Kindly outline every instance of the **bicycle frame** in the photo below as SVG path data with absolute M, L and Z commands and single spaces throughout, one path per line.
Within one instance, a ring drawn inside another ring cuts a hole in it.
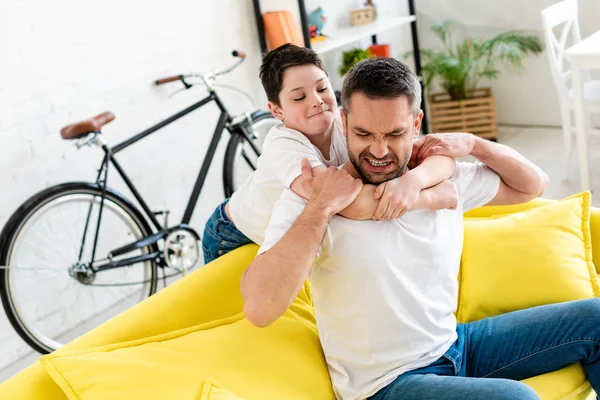
M 198 235 L 188 226 L 218 145 L 221 139 L 223 131 L 227 129 L 231 135 L 238 134 L 242 135 L 250 145 L 258 157 L 260 151 L 252 141 L 252 133 L 241 123 L 234 123 L 232 118 L 214 90 L 209 89 L 209 93 L 205 98 L 138 134 L 112 147 L 102 144 L 105 155 L 96 180 L 103 190 L 95 235 L 90 267 L 95 272 L 121 267 L 135 263 L 153 259 L 162 261 L 162 254 L 158 251 L 113 262 L 112 258 L 153 244 L 167 236 L 172 229 L 186 229 Z M 133 183 L 115 157 L 117 153 L 145 138 L 155 132 L 177 120 L 213 101 L 216 103 L 221 113 L 199 172 L 180 224 L 170 228 L 161 225 Z M 152 235 L 109 252 L 108 262 L 95 266 L 94 263 L 107 184 L 109 164 L 113 165 L 157 231 Z M 92 210 L 91 205 L 86 221 L 78 263 L 80 265 L 85 243 Z

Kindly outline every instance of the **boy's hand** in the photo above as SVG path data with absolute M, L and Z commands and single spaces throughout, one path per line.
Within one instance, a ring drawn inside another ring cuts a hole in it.
M 449 180 L 445 180 L 426 191 L 430 197 L 430 204 L 429 208 L 433 210 L 449 209 L 454 210 L 457 208 L 458 200 L 458 192 L 455 183 Z
M 374 199 L 379 201 L 379 205 L 373 216 L 373 220 L 380 220 L 395 219 L 400 217 L 406 213 L 415 203 L 418 199 L 421 191 L 423 187 L 420 181 L 411 173 L 407 172 L 402 176 L 392 180 L 383 183 L 378 186 L 374 194 Z

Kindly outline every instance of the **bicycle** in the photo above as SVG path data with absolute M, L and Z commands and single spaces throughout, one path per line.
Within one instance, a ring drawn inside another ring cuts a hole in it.
M 232 55 L 240 59 L 224 71 L 216 70 L 203 74 L 183 74 L 155 80 L 156 86 L 180 81 L 184 91 L 200 83 L 206 86 L 208 95 L 194 104 L 113 147 L 109 147 L 100 129 L 114 119 L 114 114 L 106 112 L 88 120 L 69 125 L 61 130 L 61 138 L 74 141 L 77 148 L 88 146 L 101 146 L 104 154 L 95 182 L 69 182 L 50 187 L 32 196 L 13 213 L 0 234 L 0 265 L 8 266 L 0 269 L 0 295 L 4 309 L 12 326 L 26 343 L 42 354 L 50 352 L 156 292 L 159 266 L 166 286 L 166 277 L 185 273 L 198 264 L 200 256 L 199 245 L 200 236 L 189 224 L 218 144 L 225 129 L 230 133 L 223 168 L 223 181 L 225 196 L 229 196 L 255 168 L 262 144 L 269 129 L 280 122 L 269 113 L 259 110 L 232 117 L 213 88 L 220 86 L 247 93 L 229 86 L 216 84 L 215 80 L 237 68 L 245 59 L 244 52 L 234 51 Z M 116 154 L 162 128 L 211 102 L 215 102 L 221 113 L 181 221 L 175 226 L 168 227 L 168 211 L 152 211 L 116 159 Z M 141 210 L 128 198 L 108 186 L 108 172 L 112 164 L 139 205 Z M 166 267 L 174 269 L 174 273 L 167 275 Z M 162 225 L 158 220 L 159 215 L 165 219 Z

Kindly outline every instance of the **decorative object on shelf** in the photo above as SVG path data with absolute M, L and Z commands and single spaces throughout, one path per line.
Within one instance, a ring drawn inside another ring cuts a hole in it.
M 430 108 L 430 114 L 432 126 L 432 132 L 469 132 L 486 139 L 496 140 L 498 131 L 497 124 L 495 101 L 490 88 L 467 89 L 465 99 L 457 100 L 452 100 L 450 94 L 446 92 L 434 93 L 429 96 Z
M 300 26 L 294 16 L 290 11 L 274 11 L 270 12 L 262 13 L 265 34 L 269 49 L 273 49 L 287 43 L 291 43 L 300 46 L 304 46 L 304 41 Z
M 389 44 L 374 44 L 370 46 L 369 45 L 368 49 L 374 56 L 379 57 L 383 57 L 387 58 L 391 57 L 390 46 Z
M 342 53 L 342 64 L 339 68 L 338 73 L 339 71 L 340 76 L 344 76 L 347 71 L 353 66 L 360 61 L 364 59 L 370 58 L 374 56 L 368 49 L 356 48 L 351 49 Z
M 307 17 L 311 39 L 312 42 L 314 38 L 317 41 L 324 40 L 323 29 L 327 20 L 327 17 L 322 7 L 319 7 L 307 15 Z
M 429 88 L 435 79 L 447 94 L 445 101 L 440 94 L 430 95 L 430 101 L 445 102 L 469 102 L 461 105 L 457 103 L 451 107 L 454 111 L 453 117 L 447 114 L 441 116 L 433 111 L 434 104 L 431 104 L 431 116 L 433 131 L 440 132 L 442 126 L 436 118 L 443 118 L 442 122 L 457 121 L 462 121 L 468 118 L 467 114 L 475 114 L 483 120 L 484 116 L 478 108 L 468 107 L 464 104 L 471 104 L 474 99 L 470 99 L 477 91 L 479 80 L 483 78 L 490 80 L 497 78 L 500 72 L 497 68 L 498 64 L 503 64 L 512 68 L 514 72 L 523 72 L 522 60 L 529 54 L 538 54 L 542 52 L 543 46 L 539 37 L 514 31 L 502 33 L 490 39 L 484 40 L 467 37 L 461 42 L 453 46 L 451 34 L 453 23 L 449 21 L 432 24 L 431 31 L 444 43 L 444 50 L 421 49 L 420 53 L 423 64 L 422 69 L 423 84 L 425 88 Z M 494 106 L 492 94 L 490 89 L 484 89 L 491 99 L 487 107 Z M 495 124 L 495 109 L 493 117 L 486 111 L 487 118 Z M 457 131 L 449 128 L 443 131 Z M 495 127 L 493 132 L 498 131 Z M 411 56 L 412 52 L 406 55 Z
M 365 4 L 363 4 L 367 7 L 372 7 L 373 9 L 374 19 L 378 18 L 377 17 L 377 8 L 375 4 L 374 4 L 372 0 L 366 0 Z
M 367 24 L 371 23 L 375 21 L 375 9 L 370 6 L 365 7 L 357 9 L 353 9 L 349 11 L 350 23 L 351 26 L 358 26 Z

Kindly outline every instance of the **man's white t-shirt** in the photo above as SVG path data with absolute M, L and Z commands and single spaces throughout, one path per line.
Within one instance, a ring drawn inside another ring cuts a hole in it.
M 453 179 L 457 186 L 459 200 L 457 209 L 432 211 L 427 209 L 408 212 L 399 219 L 384 221 L 356 221 L 335 215 L 330 222 L 318 256 L 309 275 L 319 335 L 327 362 L 336 397 L 345 400 L 364 399 L 374 394 L 405 372 L 429 365 L 442 356 L 457 338 L 455 312 L 457 307 L 458 285 L 457 281 L 463 242 L 463 212 L 488 203 L 497 195 L 500 177 L 481 163 L 458 163 Z M 276 205 L 259 254 L 274 246 L 289 229 L 305 207 L 306 201 L 287 189 Z
M 259 244 L 263 242 L 274 204 L 278 201 L 284 189 L 289 188 L 292 183 L 301 173 L 301 162 L 303 158 L 307 158 L 313 168 L 320 166 L 340 166 L 349 160 L 340 118 L 335 117 L 329 152 L 329 160 L 325 158 L 318 148 L 311 143 L 307 137 L 298 131 L 288 128 L 281 124 L 273 127 L 266 136 L 262 153 L 258 160 L 257 168 L 231 197 L 229 204 L 229 210 L 233 221 L 238 229 L 254 242 Z

